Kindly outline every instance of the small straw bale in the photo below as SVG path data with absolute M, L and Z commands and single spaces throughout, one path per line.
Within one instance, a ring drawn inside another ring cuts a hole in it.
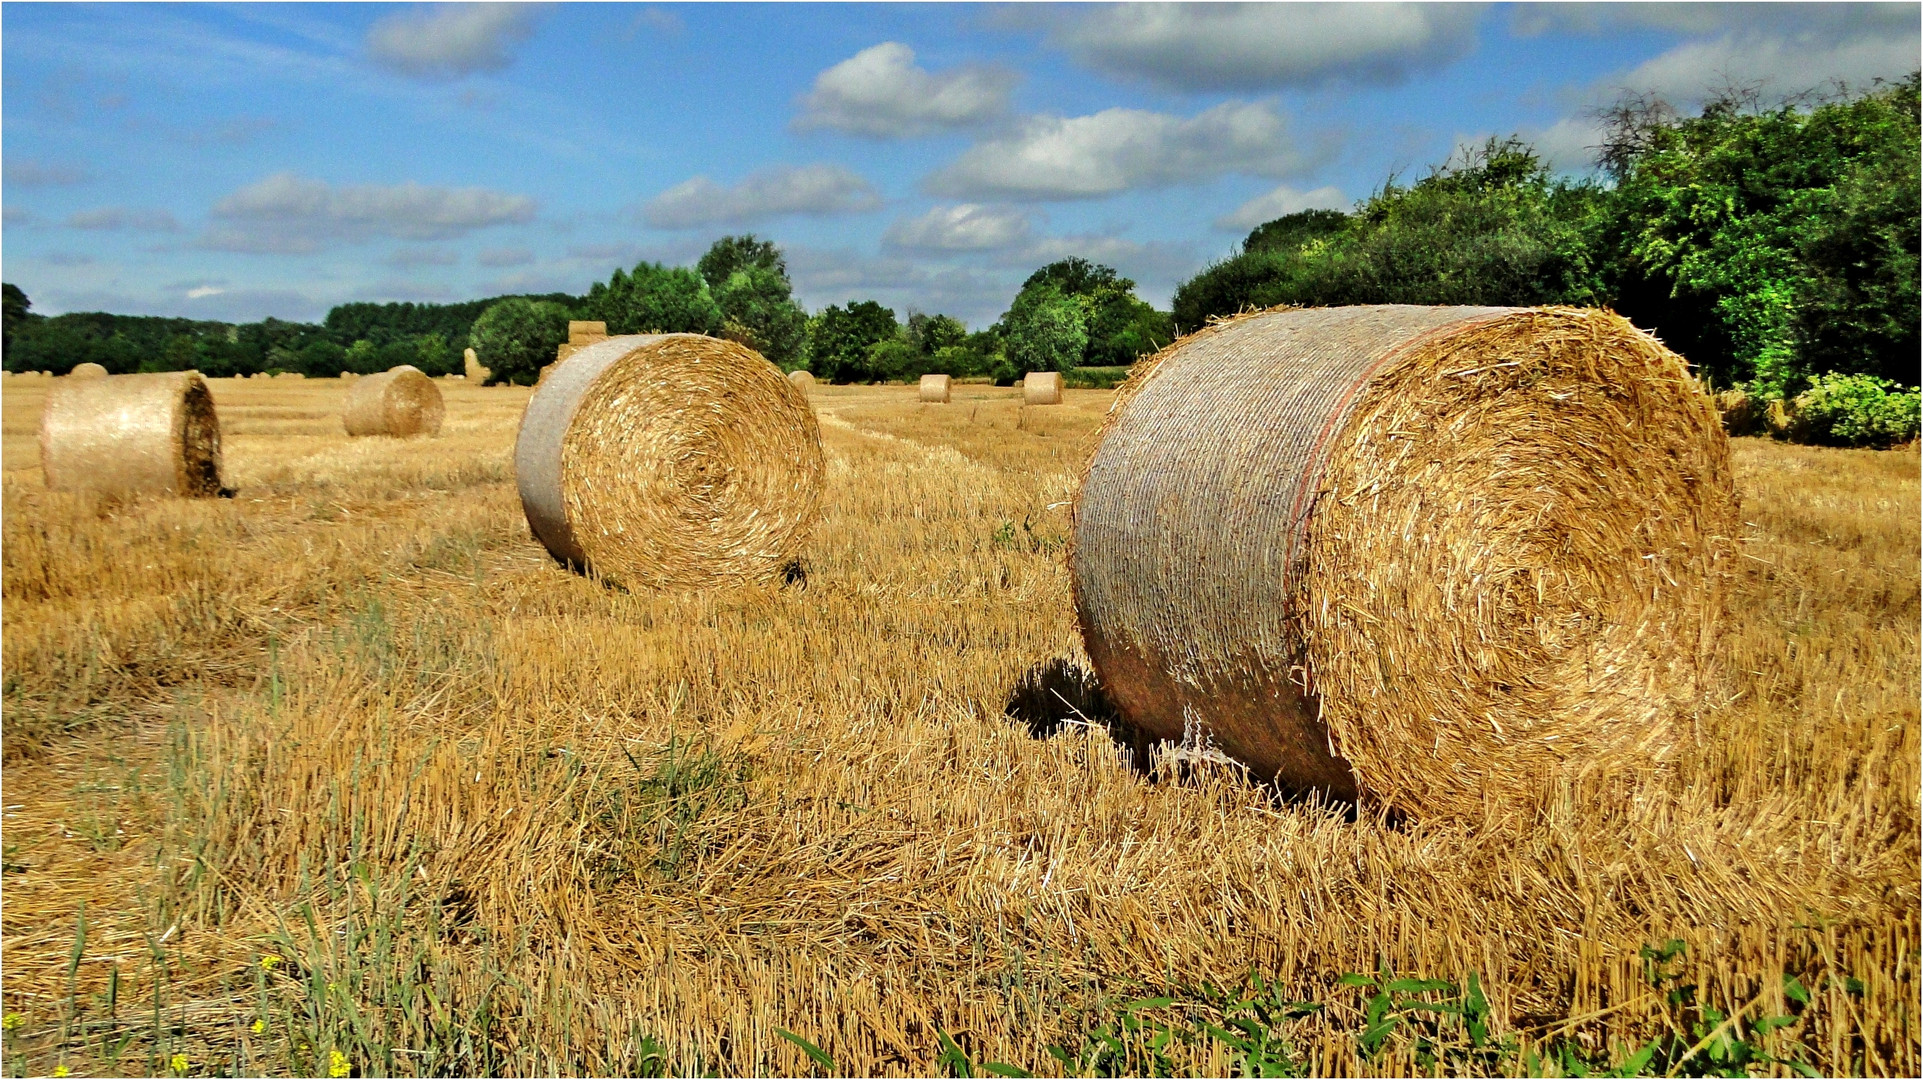
M 214 496 L 222 492 L 220 428 L 212 397 L 204 379 L 196 372 L 165 372 L 58 381 L 48 393 L 39 428 L 39 445 L 47 486 L 54 490 L 93 491 L 105 494 L 169 494 L 185 496 Z
M 926 403 L 948 403 L 950 399 L 950 376 L 945 374 L 925 374 L 920 378 L 919 391 L 919 401 Z
M 1767 431 L 1767 403 L 1741 389 L 1729 389 L 1716 394 L 1713 399 L 1726 431 L 1730 436 L 1751 436 L 1763 434 Z
M 287 380 L 304 380 L 305 377 L 303 373 L 295 372 L 282 372 L 274 376 L 276 379 Z
M 1468 817 L 1489 806 L 1527 807 L 1552 779 L 1630 772 L 1663 758 L 1687 727 L 1673 722 L 1704 703 L 1735 519 L 1729 445 L 1712 405 L 1675 354 L 1613 313 L 1592 310 L 1383 306 L 1253 312 L 1185 337 L 1139 365 L 1110 408 L 1075 501 L 1070 575 L 1086 651 L 1125 720 L 1154 739 L 1200 739 L 1285 788 L 1367 800 L 1419 817 Z
M 69 373 L 69 378 L 82 379 L 105 378 L 109 373 L 103 365 L 92 362 L 84 362 L 73 367 Z
M 826 466 L 817 421 L 804 393 L 759 354 L 735 342 L 693 334 L 618 336 L 580 349 L 538 385 L 524 413 L 514 455 L 518 489 L 533 533 L 561 564 L 636 588 L 691 589 L 743 585 L 775 579 L 798 558 L 819 515 Z
M 357 373 L 349 371 L 341 371 L 338 378 L 343 381 L 352 381 L 360 377 Z
M 422 434 L 432 435 L 441 430 L 445 409 L 440 390 L 433 380 L 412 365 L 403 365 L 355 381 L 349 390 L 342 416 L 347 434 L 351 436 L 382 435 L 404 437 Z
M 1025 405 L 1053 405 L 1062 403 L 1062 375 L 1058 372 L 1031 372 L 1026 374 L 1023 384 L 1023 400 Z
M 468 382 L 485 383 L 491 376 L 491 370 L 483 366 L 479 362 L 477 352 L 471 347 L 464 350 L 464 374 Z
M 815 387 L 816 381 L 811 372 L 804 370 L 796 370 L 788 374 L 788 378 L 791 384 L 801 390 L 804 394 L 811 393 Z
M 607 340 L 609 335 L 604 321 L 570 321 L 568 325 L 569 345 L 581 346 Z

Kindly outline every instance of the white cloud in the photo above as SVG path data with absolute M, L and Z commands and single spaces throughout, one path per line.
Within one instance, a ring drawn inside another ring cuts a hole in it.
M 427 78 L 449 78 L 504 68 L 511 62 L 509 47 L 531 36 L 534 10 L 530 5 L 515 3 L 433 4 L 383 18 L 374 24 L 367 36 L 368 54 L 375 62 L 405 75 Z
M 194 300 L 202 299 L 207 297 L 220 295 L 226 292 L 224 288 L 208 285 L 203 285 L 188 290 L 185 295 L 187 299 Z
M 66 219 L 65 225 L 70 228 L 90 230 L 176 231 L 180 226 L 171 213 L 165 210 L 145 210 L 114 206 L 74 213 Z
M 689 229 L 719 224 L 734 225 L 787 214 L 828 215 L 863 212 L 877 208 L 882 200 L 869 182 L 841 165 L 816 164 L 797 167 L 779 167 L 752 174 L 735 187 L 724 187 L 705 176 L 698 176 L 666 190 L 647 203 L 642 212 L 647 224 L 664 229 Z
M 1074 118 L 1042 116 L 1028 118 L 1015 133 L 976 144 L 955 162 L 926 179 L 926 188 L 938 195 L 981 198 L 1065 199 L 1099 197 L 1134 188 L 1166 186 L 1234 172 L 1281 177 L 1304 170 L 1314 159 L 1293 144 L 1284 119 L 1265 103 L 1226 102 L 1191 118 L 1140 110 L 1117 108 Z
M 1536 150 L 1543 161 L 1556 171 L 1581 172 L 1595 167 L 1598 150 L 1603 144 L 1606 134 L 1600 120 L 1586 117 L 1566 117 L 1539 131 L 1522 133 Z
M 1310 209 L 1349 210 L 1350 203 L 1336 187 L 1324 186 L 1308 191 L 1302 191 L 1285 184 L 1240 205 L 1235 211 L 1216 219 L 1215 224 L 1218 228 L 1241 231 L 1286 215 Z
M 11 157 L 4 163 L 3 176 L 5 184 L 22 187 L 69 186 L 83 182 L 89 177 L 84 169 L 76 165 L 43 161 L 35 158 Z
M 221 222 L 202 240 L 206 247 L 247 252 L 286 253 L 310 252 L 337 243 L 385 237 L 413 240 L 444 239 L 491 226 L 524 223 L 533 219 L 537 205 L 532 198 L 477 188 L 431 187 L 412 182 L 398 185 L 335 185 L 283 172 L 244 187 L 216 203 L 211 214 Z
M 1050 36 L 1079 62 L 1112 75 L 1145 79 L 1180 90 L 1240 90 L 1314 86 L 1333 82 L 1394 83 L 1419 70 L 1438 67 L 1472 50 L 1482 5 L 1430 3 L 1314 3 L 1198 4 L 1130 3 L 1071 10 Z
M 479 265 L 489 267 L 503 267 L 527 265 L 535 261 L 535 254 L 526 248 L 491 248 L 480 251 L 475 258 Z
M 802 112 L 794 121 L 797 129 L 828 129 L 875 137 L 905 137 L 977 125 L 997 118 L 1006 113 L 1009 92 L 1017 76 L 1001 68 L 968 66 L 937 74 L 915 66 L 913 49 L 899 42 L 885 42 L 860 52 L 817 76 L 812 90 L 801 100 Z
M 1748 31 L 1730 33 L 1714 39 L 1686 42 L 1608 81 L 1627 91 L 1652 93 L 1684 108 L 1699 103 L 1727 85 L 1760 84 L 1766 96 L 1800 93 L 1839 81 L 1864 86 L 1876 78 L 1898 79 L 1918 67 L 1919 33 L 1914 21 L 1903 34 L 1867 33 L 1838 40 L 1812 29 L 1777 37 Z
M 1914 3 L 1667 3 L 1559 2 L 1522 4 L 1512 7 L 1512 29 L 1520 36 L 1536 36 L 1555 31 L 1594 35 L 1625 29 L 1654 29 L 1701 36 L 1735 30 L 1782 32 L 1813 30 L 1846 37 L 1862 33 L 1916 31 L 1919 11 Z
M 1026 243 L 1030 234 L 1031 222 L 1028 213 L 1011 207 L 967 203 L 951 206 L 936 206 L 920 216 L 898 219 L 883 235 L 883 243 L 892 248 L 936 251 L 979 251 L 1011 248 Z
M 14 206 L 6 206 L 0 209 L 0 224 L 10 227 L 28 226 L 36 223 L 38 219 L 35 213 L 27 209 Z
M 426 265 L 455 265 L 459 260 L 458 254 L 451 250 L 435 248 L 416 248 L 411 247 L 395 249 L 384 261 L 389 265 L 400 268 L 409 268 Z

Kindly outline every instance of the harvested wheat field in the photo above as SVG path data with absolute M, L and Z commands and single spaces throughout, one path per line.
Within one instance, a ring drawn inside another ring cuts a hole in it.
M 45 490 L 34 437 L 47 384 L 10 380 L 4 397 L 5 1065 L 10 1073 L 679 1074 L 1184 1073 L 1874 1073 L 1918 1073 L 1918 455 L 1733 443 L 1742 528 L 1728 627 L 1712 661 L 1722 689 L 1669 770 L 1560 792 L 1533 821 L 1394 821 L 1364 808 L 1285 801 L 1203 754 L 1165 747 L 1139 772 L 1087 686 L 1064 559 L 1075 479 L 1112 394 L 1067 389 L 1061 407 L 1023 408 L 1021 390 L 958 384 L 946 409 L 920 406 L 915 387 L 813 388 L 827 469 L 821 519 L 795 571 L 765 585 L 683 596 L 622 590 L 564 571 L 528 533 L 509 462 L 527 389 L 448 383 L 442 432 L 403 444 L 345 436 L 337 381 L 212 380 L 231 499 L 110 499 Z

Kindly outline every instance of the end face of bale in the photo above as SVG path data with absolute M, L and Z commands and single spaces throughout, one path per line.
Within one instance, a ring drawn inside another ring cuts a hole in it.
M 191 497 L 210 497 L 222 492 L 220 429 L 212 398 L 204 380 L 197 372 L 166 372 L 60 382 L 49 392 L 38 433 L 47 486 L 53 490 L 92 491 L 107 494 L 167 494 Z
M 1446 309 L 1382 306 L 1259 313 L 1220 324 L 1170 346 L 1129 383 L 1111 411 L 1077 497 L 1071 578 L 1088 653 L 1127 720 L 1165 739 L 1199 728 L 1223 750 L 1287 787 L 1356 794 L 1419 816 L 1471 816 L 1491 804 L 1535 800 L 1551 778 L 1649 767 L 1675 740 L 1674 719 L 1702 705 L 1734 510 L 1727 437 L 1680 358 L 1612 313 L 1570 309 Z
M 577 347 L 607 340 L 608 332 L 604 321 L 570 321 L 568 325 L 568 343 Z
M 446 408 L 436 382 L 411 365 L 404 365 L 382 373 L 358 379 L 351 385 L 342 414 L 344 428 L 349 436 L 381 435 L 399 437 L 437 434 L 442 426 Z
M 514 452 L 518 486 L 531 529 L 558 561 L 634 588 L 697 589 L 774 581 L 802 552 L 817 518 L 826 468 L 817 423 L 804 392 L 764 358 L 736 343 L 697 334 L 622 336 L 584 347 L 552 370 L 530 399 Z
M 951 377 L 945 374 L 926 374 L 921 377 L 919 387 L 919 401 L 929 403 L 949 403 L 951 395 Z
M 1031 372 L 1026 375 L 1023 383 L 1024 405 L 1053 405 L 1062 403 L 1063 380 L 1060 372 Z

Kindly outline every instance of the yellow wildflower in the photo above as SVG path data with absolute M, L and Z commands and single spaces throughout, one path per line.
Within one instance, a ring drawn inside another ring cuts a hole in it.
M 24 1025 L 25 1019 L 21 1014 L 9 1012 L 0 1018 L 0 1029 L 7 1031 L 14 1031 Z
M 261 957 L 259 962 L 261 967 L 264 971 L 271 972 L 277 967 L 284 962 L 282 957 L 274 954 L 268 954 Z
M 256 1019 L 251 1026 L 251 1030 L 256 1034 L 260 1034 L 264 1032 L 266 1028 L 265 1019 Z
M 329 1077 L 334 1078 L 347 1077 L 351 1071 L 351 1064 L 347 1056 L 338 1050 L 330 1050 Z
M 185 1076 L 192 1065 L 187 1056 L 183 1053 L 175 1053 L 170 1060 L 170 1068 L 175 1074 Z
M 72 1074 L 66 1065 L 57 1065 L 52 1071 L 50 1075 L 56 1078 L 63 1078 L 68 1077 Z

